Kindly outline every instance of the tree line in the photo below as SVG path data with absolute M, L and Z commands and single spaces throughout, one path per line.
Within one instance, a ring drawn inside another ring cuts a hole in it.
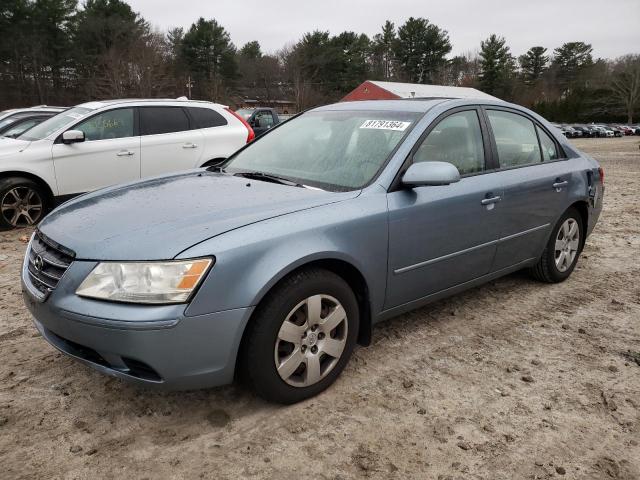
M 256 98 L 266 101 L 285 99 L 294 101 L 298 110 L 338 100 L 366 79 L 474 87 L 503 99 L 525 105 L 555 121 L 633 121 L 633 116 L 640 108 L 640 54 L 631 54 L 615 59 L 595 59 L 591 44 L 580 41 L 566 43 L 552 50 L 544 46 L 533 46 L 523 55 L 514 57 L 505 38 L 492 34 L 478 46 L 477 51 L 451 57 L 452 45 L 447 31 L 424 18 L 410 18 L 400 25 L 387 21 L 373 38 L 353 31 L 333 35 L 325 31 L 308 32 L 300 39 L 274 53 L 264 53 L 258 41 L 252 41 L 238 48 L 225 28 L 214 19 L 199 18 L 188 29 L 174 28 L 166 32 L 154 30 L 147 21 L 122 0 L 87 0 L 81 5 L 75 0 L 3 0 L 0 14 L 0 108 L 38 104 L 71 105 L 93 99 L 121 97 L 176 97 L 191 94 L 191 98 L 211 100 L 234 105 L 244 98 Z

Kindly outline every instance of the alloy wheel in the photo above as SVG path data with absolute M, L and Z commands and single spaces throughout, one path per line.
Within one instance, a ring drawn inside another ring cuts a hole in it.
M 0 211 L 5 221 L 14 227 L 30 226 L 36 224 L 40 219 L 43 213 L 43 202 L 39 193 L 35 190 L 26 186 L 20 186 L 12 188 L 5 193 L 0 203 Z
M 286 317 L 279 330 L 275 345 L 274 354 L 276 368 L 281 379 L 290 385 L 298 387 L 307 387 L 317 383 L 329 374 L 339 361 L 347 342 L 348 324 L 346 312 L 344 308 L 337 299 L 328 295 L 318 294 L 307 298 L 294 307 Z
M 573 218 L 568 218 L 562 225 L 558 232 L 555 244 L 555 263 L 558 271 L 564 273 L 571 267 L 576 257 L 579 247 L 579 235 L 580 233 L 577 221 Z

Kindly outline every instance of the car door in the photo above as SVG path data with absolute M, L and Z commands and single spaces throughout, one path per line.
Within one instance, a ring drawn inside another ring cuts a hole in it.
M 139 107 L 140 115 L 141 144 L 141 177 L 145 177 L 194 168 L 200 165 L 200 160 L 203 150 L 203 141 L 202 132 L 197 129 L 191 129 L 190 119 L 182 107 L 174 106 L 146 106 Z
M 274 123 L 274 119 L 271 110 L 258 110 L 254 115 L 252 122 L 254 126 L 252 126 L 256 137 L 264 133 L 273 127 Z
M 493 163 L 484 123 L 479 109 L 467 107 L 450 112 L 433 124 L 414 148 L 408 163 L 424 161 L 443 161 L 451 163 L 457 167 L 461 175 L 460 182 L 444 186 L 429 186 L 414 188 L 397 188 L 388 194 L 389 223 L 388 287 L 385 308 L 391 308 L 424 297 L 480 277 L 490 272 L 500 230 L 501 203 L 502 191 L 499 180 L 491 173 Z
M 542 251 L 551 229 L 561 214 L 568 206 L 568 194 L 571 183 L 571 172 L 560 147 L 550 134 L 539 124 L 527 116 L 512 110 L 488 107 L 485 110 L 492 141 L 492 147 L 499 162 L 500 168 L 494 175 L 499 179 L 504 190 L 504 199 L 501 206 L 504 220 L 493 269 L 498 270 L 509 267 L 537 258 Z
M 118 108 L 100 112 L 68 129 L 84 131 L 85 141 L 65 145 L 60 136 L 52 145 L 52 155 L 59 192 L 59 195 L 70 195 L 90 191 L 110 185 L 140 179 L 140 139 L 138 135 L 134 108 Z

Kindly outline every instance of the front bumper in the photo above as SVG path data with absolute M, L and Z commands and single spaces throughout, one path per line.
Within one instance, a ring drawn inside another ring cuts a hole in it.
M 118 304 L 81 298 L 75 295 L 75 285 L 92 269 L 96 262 L 74 262 L 54 291 L 43 301 L 32 293 L 34 288 L 23 265 L 22 286 L 25 304 L 35 319 L 35 325 L 46 340 L 57 349 L 99 371 L 143 386 L 171 390 L 180 390 L 211 387 L 230 383 L 233 379 L 237 353 L 244 329 L 253 309 L 243 308 L 195 316 L 184 316 L 185 305 L 149 306 Z

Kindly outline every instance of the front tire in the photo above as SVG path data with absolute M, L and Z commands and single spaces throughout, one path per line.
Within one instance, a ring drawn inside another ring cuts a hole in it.
M 241 354 L 241 373 L 259 395 L 269 401 L 286 404 L 294 403 L 316 395 L 327 388 L 334 382 L 348 362 L 354 348 L 358 334 L 359 312 L 357 300 L 349 285 L 338 275 L 324 269 L 308 269 L 295 273 L 284 280 L 272 290 L 258 308 L 247 331 Z
M 8 230 L 36 225 L 43 217 L 47 207 L 47 197 L 40 185 L 33 181 L 26 178 L 16 177 L 11 177 L 0 180 L 0 230 Z
M 550 283 L 558 283 L 567 279 L 571 274 L 577 262 L 582 249 L 583 231 L 582 218 L 578 211 L 572 207 L 565 212 L 555 226 L 539 261 L 531 270 L 532 275 L 538 280 Z

